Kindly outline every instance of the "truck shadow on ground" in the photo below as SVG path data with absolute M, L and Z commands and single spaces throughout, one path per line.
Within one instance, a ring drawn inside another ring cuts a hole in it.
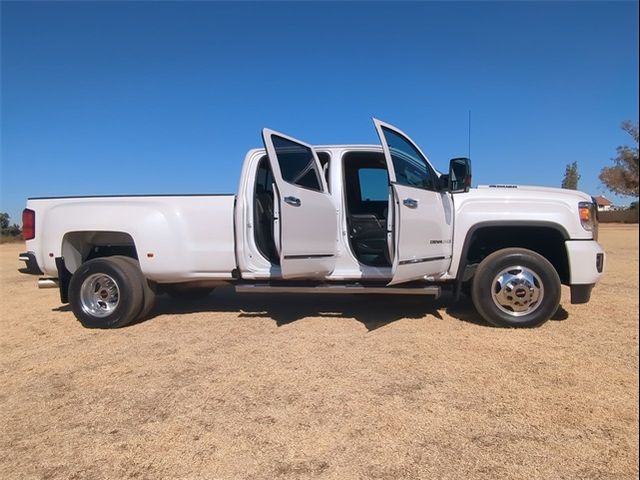
M 198 311 L 224 311 L 237 312 L 240 318 L 269 318 L 274 320 L 279 327 L 302 319 L 319 317 L 353 319 L 361 323 L 370 331 L 403 319 L 421 319 L 429 315 L 441 321 L 443 318 L 439 311 L 446 304 L 454 304 L 453 299 L 443 304 L 443 299 L 433 300 L 427 297 L 413 296 L 371 295 L 293 294 L 236 294 L 231 288 L 224 292 L 220 288 L 208 297 L 196 303 L 176 301 L 168 297 L 160 296 L 152 315 L 167 313 L 175 314 Z M 475 315 L 471 303 L 465 309 L 462 304 L 455 304 L 456 314 L 460 319 L 484 324 L 483 320 Z
M 211 312 L 236 314 L 239 318 L 262 318 L 273 319 L 277 326 L 284 326 L 303 319 L 319 317 L 353 319 L 363 324 L 369 332 L 400 320 L 407 319 L 417 320 L 429 317 L 444 321 L 441 311 L 457 320 L 482 326 L 489 326 L 476 311 L 470 299 L 463 295 L 457 302 L 451 293 L 445 292 L 437 301 L 423 296 L 369 295 L 294 294 L 238 294 L 230 287 L 221 287 L 205 298 L 197 300 L 178 300 L 165 295 L 158 295 L 154 308 L 146 318 L 135 322 L 131 326 L 142 324 L 162 315 L 180 315 Z M 561 305 L 551 320 L 563 320 L 568 318 L 568 313 Z M 68 312 L 72 310 L 67 304 L 52 310 Z
M 155 307 L 145 321 L 164 314 L 178 315 L 192 313 L 211 312 L 224 312 L 235 313 L 241 318 L 269 318 L 274 320 L 279 327 L 302 319 L 318 317 L 353 319 L 363 324 L 368 330 L 372 331 L 399 320 L 408 319 L 418 320 L 427 317 L 443 320 L 442 310 L 449 316 L 461 321 L 483 326 L 489 326 L 479 315 L 468 297 L 463 296 L 457 302 L 451 293 L 445 292 L 437 301 L 423 296 L 369 295 L 292 294 L 238 294 L 231 288 L 217 288 L 209 297 L 198 300 L 180 301 L 164 295 L 158 296 Z M 560 307 L 553 319 L 561 320 L 568 317 L 567 311 Z
M 186 301 L 176 300 L 164 295 L 158 296 L 156 304 L 147 321 L 158 315 L 169 314 L 176 315 L 211 311 L 232 313 L 241 318 L 258 318 L 271 319 L 280 327 L 303 319 L 323 317 L 328 318 L 353 319 L 363 324 L 369 332 L 399 320 L 406 319 L 421 319 L 428 315 L 443 320 L 439 310 L 443 305 L 441 299 L 435 301 L 425 298 L 404 296 L 400 298 L 388 295 L 342 295 L 320 294 L 237 294 L 232 289 L 219 289 L 204 299 Z M 463 315 L 470 321 L 482 322 L 482 319 L 473 317 L 472 305 L 470 315 Z

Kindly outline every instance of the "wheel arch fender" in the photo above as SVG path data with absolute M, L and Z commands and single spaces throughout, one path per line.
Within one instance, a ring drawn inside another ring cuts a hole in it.
M 50 274 L 57 273 L 56 258 L 65 256 L 67 267 L 72 273 L 87 257 L 87 244 L 94 240 L 104 244 L 111 242 L 132 246 L 139 261 L 141 270 L 147 275 L 153 275 L 155 263 L 151 257 L 158 256 L 169 259 L 178 257 L 182 247 L 186 242 L 183 223 L 178 212 L 168 205 L 153 201 L 132 203 L 122 199 L 112 199 L 108 201 L 103 200 L 99 203 L 85 200 L 57 205 L 50 209 L 44 219 L 42 228 L 46 235 L 43 239 L 42 249 L 44 260 L 45 271 Z M 154 253 L 150 258 L 146 253 Z M 161 236 L 156 232 L 163 232 Z
M 110 256 L 106 253 L 110 250 L 117 252 L 117 250 L 127 251 L 126 256 L 130 256 L 131 258 L 138 259 L 138 255 L 133 237 L 128 233 L 119 231 L 89 231 L 88 230 L 67 232 L 62 239 L 61 254 L 64 259 L 65 265 L 67 269 L 72 275 L 83 262 L 89 259 L 104 256 Z M 99 248 L 103 252 L 96 252 Z M 114 255 L 118 253 L 111 253 Z
M 517 221 L 507 220 L 503 221 L 496 220 L 476 223 L 469 228 L 466 232 L 459 255 L 453 261 L 450 268 L 450 273 L 455 273 L 454 295 L 459 298 L 466 268 L 469 264 L 469 256 L 474 243 L 480 240 L 482 234 L 495 235 L 504 234 L 504 239 L 502 243 L 498 242 L 491 246 L 489 254 L 502 248 L 514 247 L 529 248 L 541 254 L 547 259 L 547 255 L 534 248 L 537 239 L 533 237 L 526 241 L 521 240 L 528 232 L 537 232 L 538 236 L 552 231 L 556 241 L 562 241 L 562 245 L 555 245 L 561 258 L 548 259 L 554 266 L 564 281 L 568 279 L 568 263 L 566 250 L 564 242 L 570 238 L 569 234 L 564 226 L 555 222 L 545 221 Z

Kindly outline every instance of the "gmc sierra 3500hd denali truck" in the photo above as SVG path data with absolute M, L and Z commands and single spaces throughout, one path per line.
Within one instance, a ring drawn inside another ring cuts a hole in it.
M 23 213 L 23 229 L 28 251 L 20 258 L 48 276 L 39 280 L 40 287 L 59 287 L 62 303 L 68 302 L 78 320 L 86 327 L 121 327 L 148 314 L 157 292 L 192 298 L 208 294 L 216 285 L 232 283 L 238 292 L 294 292 L 408 294 L 437 297 L 445 287 L 453 290 L 456 300 L 462 292 L 469 293 L 480 316 L 495 326 L 528 327 L 540 325 L 552 316 L 560 304 L 561 284 L 570 285 L 572 303 L 588 303 L 592 288 L 602 275 L 606 256 L 597 242 L 596 210 L 591 197 L 581 192 L 548 188 L 499 185 L 471 189 L 470 161 L 466 158 L 451 159 L 448 174 L 439 173 L 415 143 L 398 128 L 373 119 L 382 145 L 312 146 L 272 130 L 262 130 L 264 149 L 252 149 L 246 154 L 237 195 L 172 195 L 30 198 Z

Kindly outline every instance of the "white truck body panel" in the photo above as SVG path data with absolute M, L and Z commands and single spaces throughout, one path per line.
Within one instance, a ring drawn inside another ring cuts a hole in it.
M 583 192 L 552 188 L 509 185 L 510 186 L 481 186 L 464 193 L 453 195 L 455 210 L 455 222 L 452 261 L 448 271 L 449 276 L 456 276 L 461 257 L 465 240 L 472 229 L 485 225 L 498 224 L 530 226 L 540 225 L 555 226 L 566 234 L 567 238 L 579 240 L 591 240 L 592 232 L 585 230 L 579 222 L 578 202 L 591 202 L 591 198 Z
M 605 252 L 596 241 L 567 241 L 565 244 L 567 249 L 570 271 L 570 285 L 592 285 L 598 282 L 606 268 L 606 259 Z M 598 272 L 596 264 L 593 260 L 600 253 L 603 257 L 603 263 L 601 272 Z
M 73 232 L 121 232 L 129 235 L 133 239 L 144 276 L 156 282 L 184 282 L 199 279 L 231 279 L 236 263 L 233 218 L 235 196 L 231 195 L 207 196 L 142 196 L 28 199 L 27 208 L 36 211 L 36 238 L 26 241 L 27 249 L 35 253 L 37 262 L 44 273 L 57 278 L 55 258 L 62 256 L 65 236 Z M 75 266 L 67 261 L 67 267 L 73 272 Z

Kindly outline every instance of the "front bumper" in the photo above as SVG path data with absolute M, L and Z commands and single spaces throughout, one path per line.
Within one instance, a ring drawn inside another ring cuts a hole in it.
M 569 240 L 565 242 L 567 253 L 570 273 L 571 303 L 586 303 L 589 301 L 592 288 L 599 281 L 603 274 L 606 267 L 606 256 L 604 251 L 600 245 L 594 240 Z

